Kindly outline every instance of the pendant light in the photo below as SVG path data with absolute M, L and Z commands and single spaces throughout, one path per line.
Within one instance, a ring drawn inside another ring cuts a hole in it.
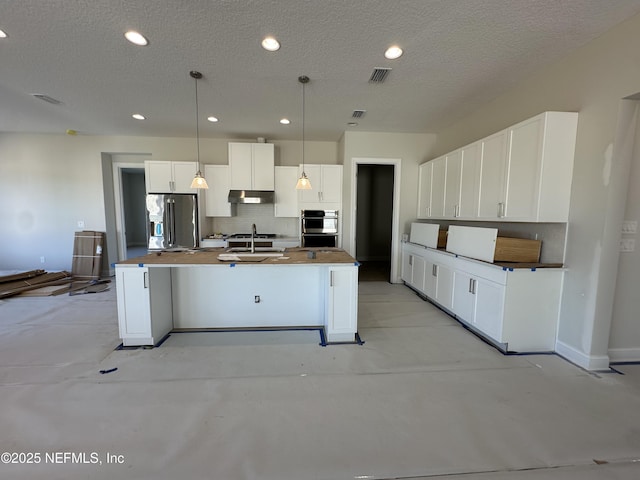
M 205 178 L 202 175 L 200 168 L 200 160 L 199 137 L 199 127 L 198 94 L 198 90 L 197 86 L 198 80 L 204 76 L 200 72 L 196 71 L 191 71 L 190 75 L 195 81 L 195 95 L 196 117 L 196 131 L 197 153 L 197 171 L 191 184 L 191 188 L 196 189 L 208 189 L 208 185 Z
M 304 75 L 297 78 L 302 85 L 302 173 L 296 184 L 296 189 L 301 190 L 309 190 L 312 188 L 309 180 L 304 170 L 305 150 L 305 85 L 310 81 L 309 77 Z

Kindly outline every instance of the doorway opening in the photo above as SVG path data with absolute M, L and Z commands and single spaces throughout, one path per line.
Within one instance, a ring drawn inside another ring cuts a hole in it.
M 143 165 L 128 163 L 113 163 L 113 169 L 114 183 L 115 217 L 118 251 L 118 261 L 145 255 L 147 251 L 147 242 L 148 238 L 146 214 L 146 204 L 145 171 Z
M 396 186 L 397 167 L 394 161 L 374 160 L 358 159 L 354 165 L 356 178 L 355 187 L 355 225 L 354 234 L 355 257 L 360 264 L 359 281 L 384 281 L 391 282 L 394 277 L 394 227 Z

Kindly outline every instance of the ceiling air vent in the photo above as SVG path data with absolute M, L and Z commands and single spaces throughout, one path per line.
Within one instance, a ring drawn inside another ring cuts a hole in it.
M 56 99 L 44 94 L 40 94 L 34 93 L 35 94 L 30 94 L 34 97 L 42 100 L 55 105 L 60 105 L 62 102 Z
M 361 118 L 365 115 L 366 111 L 367 110 L 354 110 L 352 114 L 352 118 Z
M 383 83 L 386 79 L 389 73 L 392 69 L 390 68 L 375 68 L 369 80 L 369 83 Z

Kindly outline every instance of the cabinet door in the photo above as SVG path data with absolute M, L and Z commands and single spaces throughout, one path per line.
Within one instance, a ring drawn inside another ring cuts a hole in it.
M 473 324 L 475 308 L 475 299 L 474 290 L 475 292 L 474 280 L 471 276 L 463 272 L 455 271 L 454 276 L 453 296 L 452 305 L 452 310 L 454 314 L 469 324 Z
M 412 260 L 413 255 L 407 252 L 403 251 L 402 254 L 402 260 L 401 277 L 404 282 L 410 284 L 412 283 L 413 271 L 413 258 Z
M 453 289 L 453 273 L 452 269 L 443 265 L 437 265 L 437 279 L 435 301 L 447 309 L 452 309 Z
M 229 184 L 229 167 L 226 165 L 204 165 L 205 170 L 204 174 L 209 186 L 205 193 L 205 210 L 206 216 L 213 217 L 232 217 L 232 204 L 228 202 Z
M 174 185 L 173 193 L 184 193 L 191 194 L 197 191 L 191 188 L 191 184 L 198 168 L 196 162 L 172 162 L 173 187 Z
M 311 190 L 298 190 L 300 203 L 316 203 L 320 201 L 320 192 L 322 188 L 321 181 L 321 170 L 320 165 L 313 165 L 305 164 L 304 170 L 311 184 Z M 299 170 L 299 174 L 302 174 L 303 170 L 301 165 Z
M 507 138 L 508 139 L 506 130 L 482 140 L 481 168 L 479 189 L 478 212 L 478 218 L 485 219 L 495 219 L 503 215 L 504 203 L 504 187 L 506 176 Z
M 145 161 L 145 181 L 147 193 L 168 193 L 172 192 L 172 167 L 171 162 L 165 161 Z
M 275 167 L 275 182 L 274 180 L 275 192 L 274 217 L 298 217 L 300 213 L 298 206 L 298 196 L 295 188 L 298 176 L 298 167 Z
M 419 170 L 418 199 L 418 205 L 417 218 L 422 219 L 428 219 L 431 215 L 431 200 L 433 162 L 427 162 L 420 165 Z
M 506 188 L 505 195 L 504 218 L 511 220 L 527 220 L 536 221 L 540 180 L 542 156 L 542 148 L 544 129 L 544 117 L 537 117 L 529 121 L 516 125 L 509 130 L 510 137 Z
M 230 181 L 230 189 L 235 190 L 252 190 L 252 144 L 248 143 L 228 143 L 229 153 Z
M 444 218 L 444 212 L 445 191 L 446 169 L 446 157 L 442 157 L 432 161 L 433 165 L 432 170 L 431 203 L 431 216 L 437 218 Z
M 459 216 L 460 193 L 462 166 L 462 152 L 458 150 L 446 156 L 445 194 L 444 207 L 444 218 L 454 218 Z
M 414 255 L 413 257 L 412 284 L 419 292 L 425 293 L 425 275 L 426 263 L 423 257 Z
M 503 318 L 505 295 L 505 286 L 482 279 L 477 279 L 475 286 L 475 294 L 476 298 L 474 323 L 477 328 L 490 337 L 499 342 L 503 342 L 502 335 Z
M 266 143 L 262 144 L 258 143 L 259 144 L 252 144 L 253 157 L 252 186 L 253 190 L 274 190 L 274 145 Z
M 325 203 L 340 203 L 342 198 L 342 165 L 321 165 L 321 188 L 321 201 Z
M 431 262 L 425 259 L 424 272 L 424 289 L 423 291 L 426 296 L 430 298 L 435 299 L 437 291 L 437 287 L 438 265 Z
M 328 341 L 354 341 L 357 330 L 357 308 L 358 286 L 358 271 L 357 267 L 331 267 L 329 270 L 329 289 L 327 297 L 327 316 L 325 324 L 327 328 L 327 337 Z
M 149 284 L 149 268 L 133 268 L 116 268 L 117 305 L 119 329 L 120 336 L 123 340 L 136 338 L 145 339 L 150 339 L 152 335 L 151 327 L 150 297 L 148 288 Z
M 478 142 L 462 149 L 462 160 L 460 180 L 460 203 L 458 209 L 458 217 L 469 219 L 476 219 L 478 212 L 478 204 L 481 164 L 481 144 Z

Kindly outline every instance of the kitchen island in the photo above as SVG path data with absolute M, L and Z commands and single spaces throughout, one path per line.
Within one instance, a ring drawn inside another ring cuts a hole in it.
M 356 340 L 357 327 L 358 263 L 343 250 L 334 248 L 292 248 L 280 253 L 258 252 L 254 256 L 230 253 L 222 249 L 202 249 L 179 251 L 163 251 L 124 261 L 115 265 L 119 332 L 124 346 L 156 345 L 172 331 L 271 328 L 323 328 L 328 342 L 352 342 Z M 313 252 L 316 258 L 310 258 L 309 252 Z

